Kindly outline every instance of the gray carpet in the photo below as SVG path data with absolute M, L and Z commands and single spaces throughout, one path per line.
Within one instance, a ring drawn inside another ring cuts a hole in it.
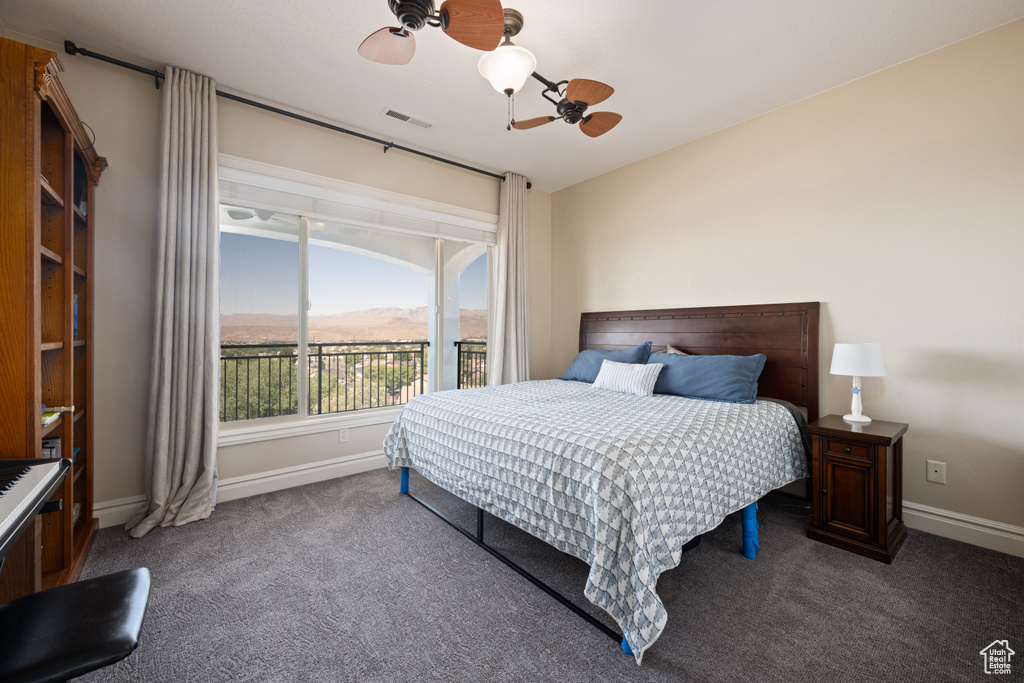
M 600 681 L 930 681 L 986 679 L 979 651 L 995 639 L 1006 639 L 1018 653 L 1009 681 L 1024 678 L 1024 560 L 912 530 L 891 567 L 805 538 L 810 515 L 801 501 L 772 494 L 761 503 L 761 553 L 755 562 L 740 556 L 740 521 L 735 514 L 661 578 L 657 588 L 668 609 L 669 625 L 639 667 L 609 639 L 408 498 L 398 494 L 398 473 L 378 471 L 221 504 L 209 520 L 173 529 L 158 529 L 136 541 L 118 528 L 100 530 L 84 571 L 86 577 L 142 565 L 152 569 L 153 587 L 139 650 L 126 660 L 80 681 L 549 681 L 561 683 Z M 586 566 L 507 524 L 489 518 L 488 540 L 557 588 L 590 606 L 582 595 Z M 476 528 L 471 508 L 413 474 L 413 490 L 443 506 L 470 528 Z

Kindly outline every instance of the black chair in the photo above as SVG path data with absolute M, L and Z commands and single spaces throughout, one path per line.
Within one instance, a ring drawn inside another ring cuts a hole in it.
M 48 683 L 67 680 L 123 660 L 136 649 L 150 590 L 150 574 L 147 568 L 137 568 L 82 581 L 16 599 L 0 606 L 0 682 Z

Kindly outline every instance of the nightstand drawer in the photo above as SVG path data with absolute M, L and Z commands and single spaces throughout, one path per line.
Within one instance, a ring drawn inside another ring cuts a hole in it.
M 859 444 L 825 438 L 823 438 L 825 448 L 824 449 L 825 453 L 832 455 L 836 455 L 857 458 L 865 460 L 871 459 L 872 455 L 872 449 L 867 446 Z

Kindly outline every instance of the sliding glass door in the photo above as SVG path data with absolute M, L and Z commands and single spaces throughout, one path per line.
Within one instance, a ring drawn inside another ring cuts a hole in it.
M 226 422 L 292 415 L 315 416 L 401 405 L 423 392 L 486 384 L 487 293 L 487 248 L 484 244 L 368 227 L 344 221 L 331 221 L 225 204 L 221 212 L 221 420 Z

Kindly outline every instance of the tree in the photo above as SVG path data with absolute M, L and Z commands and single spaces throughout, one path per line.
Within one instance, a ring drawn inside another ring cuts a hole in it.
M 251 419 L 296 413 L 298 397 L 298 374 L 295 355 L 286 347 L 275 347 L 270 349 L 261 348 L 258 356 L 244 349 L 225 349 L 233 354 L 223 356 L 221 362 L 220 401 L 220 411 L 221 421 Z
M 407 365 L 378 365 L 374 367 L 373 376 L 376 383 L 383 386 L 389 391 L 395 391 L 410 384 L 418 378 L 418 374 L 415 368 Z

